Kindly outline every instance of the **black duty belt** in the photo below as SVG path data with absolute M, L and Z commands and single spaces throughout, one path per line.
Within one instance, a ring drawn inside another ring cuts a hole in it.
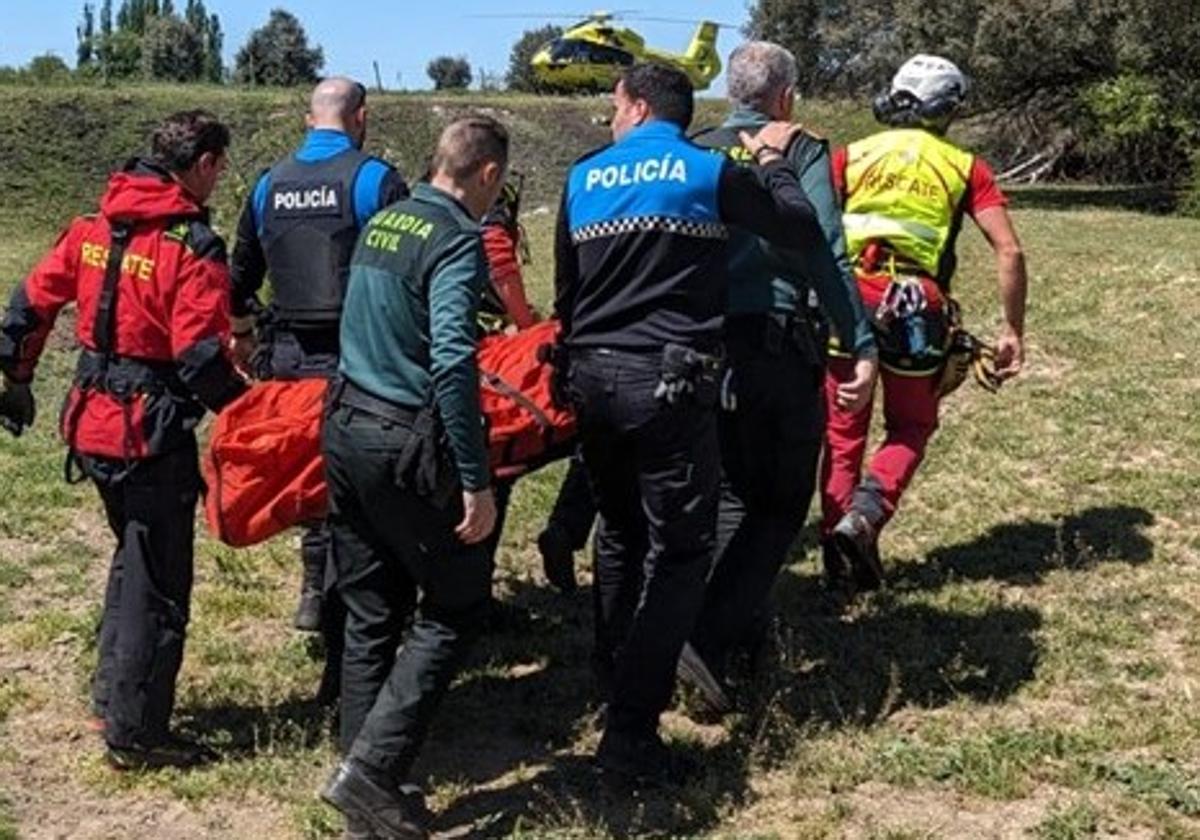
M 637 370 L 648 370 L 656 372 L 661 368 L 662 350 L 650 350 L 643 352 L 603 347 L 585 347 L 568 347 L 568 354 L 572 362 L 589 362 L 618 363 L 622 366 Z
M 138 393 L 157 395 L 170 392 L 185 397 L 187 392 L 178 376 L 175 364 L 168 361 L 144 360 L 123 356 L 107 356 L 101 352 L 85 349 L 80 354 L 76 368 L 76 383 L 85 390 L 94 388 L 122 399 L 127 399 Z
M 293 329 L 315 329 L 330 328 L 336 331 L 340 321 L 342 309 L 291 309 L 272 306 L 268 308 L 271 313 L 271 319 L 277 323 Z
M 340 376 L 331 383 L 329 402 L 332 407 L 347 406 L 384 420 L 410 426 L 416 424 L 421 409 L 408 407 L 376 396 L 358 386 L 344 376 Z

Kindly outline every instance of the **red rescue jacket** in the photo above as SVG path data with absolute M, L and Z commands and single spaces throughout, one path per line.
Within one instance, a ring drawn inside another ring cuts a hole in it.
M 229 331 L 229 282 L 224 243 L 208 226 L 208 213 L 165 170 L 137 158 L 111 177 L 97 216 L 77 217 L 14 293 L 0 329 L 0 370 L 16 381 L 30 380 L 56 317 L 65 304 L 77 302 L 76 337 L 82 346 L 75 378 L 62 413 L 61 431 L 71 449 L 83 455 L 127 459 L 144 459 L 187 443 L 206 407 L 217 411 L 245 388 L 224 353 Z M 115 243 L 120 265 L 111 259 L 115 232 L 128 231 L 123 244 Z M 111 294 L 104 295 L 110 261 L 114 262 Z

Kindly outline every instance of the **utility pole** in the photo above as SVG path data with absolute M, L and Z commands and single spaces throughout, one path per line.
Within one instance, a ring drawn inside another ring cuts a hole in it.
M 377 60 L 372 60 L 377 86 L 377 90 L 382 93 L 384 89 L 382 82 L 379 64 Z

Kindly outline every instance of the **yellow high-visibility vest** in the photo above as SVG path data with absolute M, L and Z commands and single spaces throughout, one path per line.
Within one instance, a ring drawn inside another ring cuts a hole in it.
M 943 256 L 953 234 L 968 185 L 974 157 L 934 134 L 920 129 L 896 129 L 884 131 L 848 146 L 845 176 L 846 200 L 843 218 L 849 258 L 855 263 L 870 240 L 884 240 L 900 261 L 914 265 L 941 283 L 950 280 L 939 276 Z

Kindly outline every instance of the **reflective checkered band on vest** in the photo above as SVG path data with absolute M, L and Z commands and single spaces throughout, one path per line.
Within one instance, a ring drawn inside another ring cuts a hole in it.
M 640 216 L 602 221 L 581 227 L 572 232 L 572 241 L 577 244 L 597 239 L 623 234 L 650 232 L 669 233 L 696 238 L 724 240 L 728 238 L 728 229 L 724 224 L 717 222 L 705 222 L 675 218 L 652 216 Z

